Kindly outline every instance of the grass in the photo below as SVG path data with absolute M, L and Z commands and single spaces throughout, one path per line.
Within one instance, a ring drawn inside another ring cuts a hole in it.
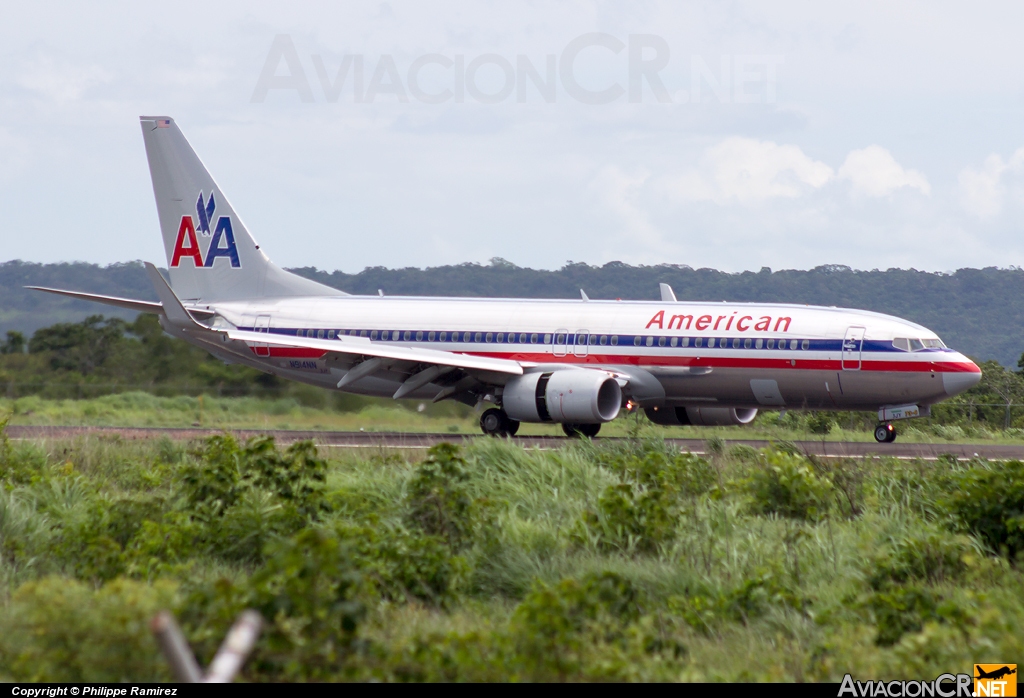
M 554 450 L 525 449 L 497 439 L 477 438 L 461 450 L 444 447 L 419 456 L 402 452 L 344 453 L 322 462 L 314 456 L 257 447 L 93 437 L 2 445 L 0 459 L 0 678 L 12 680 L 167 680 L 167 670 L 143 628 L 158 606 L 175 610 L 202 660 L 207 661 L 240 608 L 255 607 L 268 618 L 263 640 L 244 671 L 248 680 L 532 680 L 839 681 L 847 671 L 859 679 L 932 678 L 943 672 L 963 672 L 980 659 L 1011 662 L 1023 651 L 1024 575 L 989 534 L 957 497 L 969 481 L 985 515 L 1015 522 L 1024 503 L 1024 486 L 986 493 L 986 473 L 1003 483 L 1019 481 L 1019 465 L 947 460 L 928 463 L 873 458 L 822 463 L 782 451 L 727 450 L 705 461 L 667 448 L 652 429 L 624 442 L 573 442 Z

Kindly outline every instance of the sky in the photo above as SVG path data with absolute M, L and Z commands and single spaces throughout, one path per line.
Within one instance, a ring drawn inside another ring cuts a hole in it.
M 503 2 L 346 2 L 4 3 L 0 8 L 0 210 L 5 228 L 0 260 L 111 262 L 143 259 L 165 264 L 138 115 L 172 115 L 264 250 L 279 264 L 356 272 L 368 266 L 420 267 L 504 259 L 520 266 L 553 269 L 570 262 L 690 265 L 728 270 L 810 268 L 822 264 L 949 271 L 964 267 L 1024 266 L 1024 3 L 886 2 Z

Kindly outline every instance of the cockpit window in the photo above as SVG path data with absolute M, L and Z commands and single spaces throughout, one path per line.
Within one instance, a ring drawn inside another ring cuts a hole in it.
M 903 338 L 896 338 L 892 340 L 894 348 L 904 351 L 920 351 L 924 349 L 938 349 L 945 348 L 944 343 L 938 338 L 931 339 Z

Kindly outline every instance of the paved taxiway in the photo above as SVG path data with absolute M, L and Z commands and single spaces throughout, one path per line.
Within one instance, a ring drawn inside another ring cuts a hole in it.
M 827 457 L 890 456 L 904 458 L 934 459 L 947 454 L 963 459 L 978 457 L 991 460 L 1024 459 L 1024 445 L 990 444 L 904 443 L 881 444 L 869 442 L 816 441 L 792 442 L 806 454 Z M 441 441 L 461 442 L 484 437 L 477 435 L 434 433 L 403 433 L 230 429 L 231 433 L 241 439 L 263 434 L 274 436 L 277 441 L 285 444 L 304 439 L 312 439 L 325 447 L 380 449 L 425 449 Z M 106 436 L 119 436 L 126 439 L 140 439 L 165 437 L 175 440 L 191 440 L 224 432 L 217 429 L 194 428 L 52 426 L 11 426 L 6 427 L 8 436 L 15 439 L 69 439 L 87 435 Z M 566 443 L 565 437 L 543 436 L 514 437 L 513 442 L 525 447 L 555 448 Z M 680 449 L 703 454 L 707 449 L 705 439 L 665 439 Z M 760 449 L 771 444 L 766 440 L 728 439 L 725 446 L 745 445 Z

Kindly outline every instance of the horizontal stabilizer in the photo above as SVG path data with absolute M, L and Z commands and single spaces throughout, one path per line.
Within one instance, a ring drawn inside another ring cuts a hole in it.
M 161 314 L 165 313 L 161 303 L 144 301 L 97 294 L 35 286 L 25 286 L 25 288 L 69 297 L 77 299 L 91 301 L 135 311 Z

